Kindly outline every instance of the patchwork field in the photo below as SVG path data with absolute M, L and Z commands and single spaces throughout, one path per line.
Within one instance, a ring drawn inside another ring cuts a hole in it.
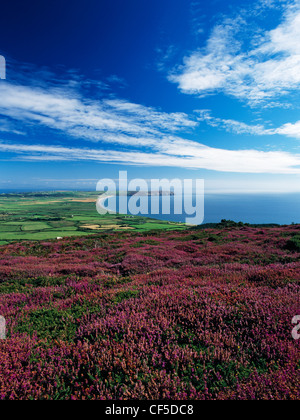
M 256 228 L 245 226 L 226 227 L 222 226 L 212 229 L 192 229 L 181 231 L 131 232 L 105 232 L 82 238 L 66 238 L 61 241 L 50 241 L 14 243 L 0 247 L 0 314 L 7 320 L 7 340 L 0 340 L 0 400 L 52 399 L 119 399 L 206 400 L 219 399 L 250 400 L 257 399 L 280 400 L 298 400 L 300 396 L 300 341 L 292 337 L 293 317 L 300 314 L 300 225 L 273 228 Z M 45 221 L 39 212 L 41 228 L 49 224 L 55 230 L 59 221 Z M 31 221 L 24 218 L 22 225 L 30 226 Z M 69 203 L 59 205 L 69 207 Z
M 144 231 L 156 229 L 185 229 L 184 225 L 162 221 L 141 217 L 134 217 L 110 214 L 104 215 L 99 215 L 96 209 L 96 201 L 99 195 L 97 192 L 55 192 L 51 193 L 11 194 L 6 195 L 4 194 L 0 195 L 0 246 L 13 241 L 54 239 L 58 237 L 64 237 L 79 236 L 93 234 L 98 231 L 131 230 Z

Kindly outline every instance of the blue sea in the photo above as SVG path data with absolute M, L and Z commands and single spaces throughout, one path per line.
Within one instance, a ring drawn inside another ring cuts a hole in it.
M 300 193 L 294 194 L 206 194 L 204 200 L 204 219 L 203 223 L 216 223 L 224 219 L 253 224 L 269 224 L 271 223 L 283 225 L 285 224 L 300 223 Z M 163 197 L 147 197 L 149 212 L 143 215 L 158 219 L 179 222 L 185 222 L 185 218 L 191 216 L 186 214 L 174 214 L 174 208 L 177 200 L 182 200 L 182 197 L 174 196 L 170 198 L 170 214 L 162 214 L 161 203 Z M 160 202 L 160 214 L 156 215 L 151 215 L 151 199 Z M 106 207 L 113 208 L 111 199 L 107 199 L 105 205 Z M 127 202 L 132 198 L 128 197 Z
M 219 221 L 222 219 L 229 219 L 237 222 L 241 221 L 245 223 L 261 224 L 270 223 L 285 224 L 300 223 L 300 193 L 296 194 L 281 194 L 277 195 L 269 194 L 217 194 L 219 195 L 207 194 L 205 197 L 205 223 L 209 223 Z

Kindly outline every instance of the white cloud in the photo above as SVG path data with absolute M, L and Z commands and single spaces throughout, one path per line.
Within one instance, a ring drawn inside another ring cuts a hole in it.
M 242 122 L 230 119 L 224 119 L 211 116 L 210 110 L 198 110 L 199 116 L 199 121 L 204 121 L 210 126 L 223 129 L 229 132 L 232 132 L 236 134 L 245 134 L 258 136 L 267 135 L 271 136 L 277 134 L 296 139 L 300 139 L 300 121 L 293 123 L 287 123 L 279 127 L 275 128 L 267 128 L 261 124 L 252 125 Z
M 287 135 L 287 133 L 282 130 L 284 126 L 277 128 L 267 128 L 262 124 L 253 124 L 253 125 L 231 119 L 225 119 L 214 117 L 211 114 L 210 110 L 196 110 L 199 114 L 199 121 L 204 121 L 210 126 L 222 129 L 235 134 L 243 134 L 259 136 L 273 135 L 278 134 Z
M 118 142 L 122 143 L 125 138 L 127 143 L 132 145 L 143 142 L 147 145 L 150 139 L 161 137 L 162 133 L 168 132 L 172 133 L 194 127 L 198 124 L 183 113 L 164 113 L 151 108 L 121 100 L 105 100 L 87 99 L 68 86 L 52 89 L 35 88 L 31 86 L 15 85 L 8 83 L 0 83 L 0 114 L 26 124 L 37 123 L 52 129 L 60 130 L 72 136 L 96 142 Z
M 235 19 L 227 19 L 213 29 L 205 47 L 185 58 L 183 65 L 169 76 L 169 80 L 177 84 L 181 91 L 190 94 L 205 95 L 209 93 L 221 92 L 247 102 L 252 106 L 267 104 L 291 92 L 300 92 L 300 13 L 299 0 L 290 5 L 286 5 L 285 11 L 282 22 L 274 29 L 263 33 L 257 29 L 248 43 L 243 42 L 247 38 L 251 28 L 241 16 Z
M 228 172 L 251 173 L 300 174 L 300 155 L 294 155 L 284 152 L 266 152 L 251 150 L 228 150 L 213 148 L 190 141 L 182 139 L 168 139 L 165 143 L 163 141 L 159 150 L 146 153 L 144 152 L 78 148 L 52 146 L 36 145 L 25 145 L 0 142 L 0 151 L 17 154 L 19 159 L 23 160 L 38 161 L 93 161 L 111 163 L 123 163 L 135 165 L 161 166 L 200 169 Z
M 281 127 L 277 129 L 276 128 L 276 133 L 279 134 L 294 138 L 300 139 L 300 121 L 299 121 L 294 124 L 290 123 L 286 124 Z
M 41 83 L 37 86 L 5 82 L 0 84 L 0 113 L 5 119 L 0 120 L 3 129 L 7 129 L 6 121 L 14 122 L 10 127 L 34 128 L 38 125 L 50 129 L 66 135 L 65 144 L 72 137 L 97 143 L 93 148 L 42 145 L 38 144 L 13 144 L 6 141 L 0 142 L 0 151 L 8 154 L 14 159 L 32 161 L 90 161 L 112 163 L 123 163 L 131 165 L 140 165 L 178 167 L 240 173 L 259 173 L 300 174 L 300 156 L 282 152 L 269 152 L 253 150 L 229 150 L 213 148 L 197 142 L 184 139 L 181 132 L 187 132 L 199 125 L 199 119 L 180 112 L 168 113 L 152 108 L 115 98 L 89 99 L 78 88 L 78 83 L 74 85 L 69 82 L 64 85 L 50 84 L 48 89 Z M 266 130 L 262 125 L 251 126 L 237 121 L 213 118 L 206 111 L 200 118 L 215 126 L 221 126 L 225 129 L 241 133 L 264 134 Z M 289 124 L 280 128 L 286 136 L 294 130 Z
M 263 125 L 259 124 L 253 125 L 246 124 L 246 123 L 230 119 L 223 119 L 212 116 L 210 110 L 198 110 L 199 116 L 199 121 L 204 121 L 210 126 L 223 129 L 229 132 L 232 132 L 236 134 L 264 135 L 275 134 L 274 130 L 270 129 L 266 129 Z
M 18 135 L 25 135 L 25 133 L 16 129 L 14 124 L 6 119 L 0 119 L 0 132 L 5 132 L 12 133 Z

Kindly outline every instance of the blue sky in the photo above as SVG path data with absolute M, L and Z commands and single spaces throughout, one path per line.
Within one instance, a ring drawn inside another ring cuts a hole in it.
M 0 189 L 18 188 L 95 189 L 100 178 L 117 178 L 120 170 L 128 170 L 129 178 L 205 178 L 207 191 L 220 192 L 300 192 L 300 0 L 259 0 L 255 1 L 219 0 L 208 1 L 170 0 L 26 0 L 11 0 L 1 5 L 0 26 L 0 52 L 7 61 L 6 80 L 0 80 Z

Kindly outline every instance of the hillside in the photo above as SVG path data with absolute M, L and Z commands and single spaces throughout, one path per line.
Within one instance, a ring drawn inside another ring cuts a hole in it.
M 28 242 L 8 244 L 0 247 L 0 314 L 7 319 L 7 340 L 0 340 L 0 399 L 279 399 L 300 399 L 299 369 L 300 343 L 292 338 L 292 318 L 300 312 L 300 225 L 282 227 L 258 228 L 247 226 L 176 231 L 99 233 L 93 236 L 70 238 L 59 241 Z

